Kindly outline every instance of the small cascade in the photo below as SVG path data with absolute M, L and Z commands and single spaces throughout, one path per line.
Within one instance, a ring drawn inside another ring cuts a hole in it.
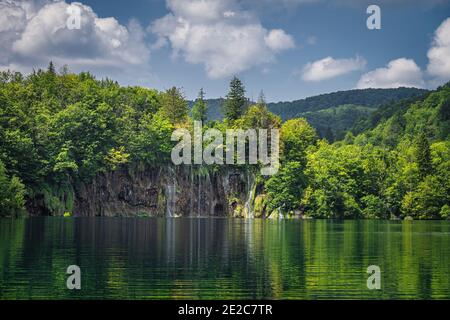
M 206 172 L 206 177 L 204 186 L 205 186 L 206 193 L 204 193 L 205 202 L 206 201 L 207 201 L 209 205 L 209 213 L 212 217 L 214 215 L 214 211 L 213 196 L 211 196 L 213 192 L 211 177 L 209 170 L 207 171 Z
M 189 216 L 192 217 L 194 216 L 194 191 L 195 193 L 194 187 L 195 183 L 194 178 L 194 171 L 192 165 L 189 170 L 190 174 L 190 212 Z
M 254 175 L 250 172 L 247 172 L 247 196 L 245 205 L 247 212 L 247 217 L 253 219 L 254 217 L 253 199 L 254 195 L 255 188 L 254 183 L 255 183 L 255 179 Z
M 176 203 L 176 175 L 175 171 L 173 167 L 169 166 L 168 169 L 169 174 L 168 176 L 168 180 L 166 196 L 167 201 L 166 208 L 166 216 L 169 217 L 174 217 L 175 215 Z
M 212 186 L 210 174 L 208 168 L 202 165 L 198 168 L 197 175 L 197 193 L 196 197 L 197 207 L 197 211 L 196 216 L 198 217 L 211 214 L 213 212 L 213 208 L 207 208 L 212 205 L 209 197 L 212 191 Z M 210 210 L 210 212 L 207 212 L 206 208 Z
M 198 172 L 198 186 L 197 203 L 197 212 L 196 216 L 199 217 L 201 214 L 201 205 L 202 201 L 201 197 L 202 193 L 202 177 L 201 175 L 202 171 L 201 168 Z
M 229 174 L 228 174 L 224 175 L 224 176 L 222 180 L 222 184 L 224 192 L 227 194 L 229 193 Z

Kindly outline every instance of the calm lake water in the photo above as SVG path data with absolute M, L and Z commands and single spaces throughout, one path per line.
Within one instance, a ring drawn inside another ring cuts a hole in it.
M 421 221 L 405 222 L 383 221 L 300 221 L 286 220 L 276 221 L 202 218 L 192 219 L 102 218 L 31 218 L 22 220 L 0 219 L 0 299 L 246 299 L 388 299 L 441 299 L 450 298 L 450 221 Z M 67 266 L 80 265 L 82 289 L 71 291 L 66 288 Z M 381 269 L 382 290 L 368 290 L 366 284 L 368 275 L 365 270 L 371 265 L 378 265 Z

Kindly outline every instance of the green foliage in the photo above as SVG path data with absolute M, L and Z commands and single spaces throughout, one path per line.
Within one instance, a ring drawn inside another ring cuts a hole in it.
M 167 162 L 170 158 L 170 153 L 173 146 L 171 141 L 171 137 L 174 127 L 170 121 L 160 114 L 157 114 L 152 117 L 151 115 L 146 115 L 142 117 L 139 123 L 137 132 L 131 137 L 130 146 L 130 152 L 135 160 L 142 161 L 149 164 L 155 164 L 163 162 Z
M 388 218 L 387 212 L 388 212 L 387 208 L 383 199 L 378 196 L 371 194 L 361 198 L 362 205 L 363 207 L 362 211 L 362 215 L 366 218 Z
M 331 145 L 321 142 L 315 152 L 309 153 L 306 170 L 308 184 L 301 201 L 302 208 L 307 214 L 318 217 L 352 217 L 385 218 L 392 216 L 408 216 L 418 219 L 433 219 L 443 217 L 450 202 L 450 152 L 448 141 L 439 141 L 429 144 L 443 137 L 443 122 L 436 121 L 442 114 L 441 107 L 448 101 L 450 92 L 446 86 L 426 96 L 423 100 L 416 101 L 406 107 L 399 110 L 380 122 L 374 129 L 366 131 L 355 137 L 349 131 L 343 141 Z
M 226 100 L 223 106 L 224 115 L 226 119 L 231 120 L 236 120 L 243 115 L 248 104 L 248 100 L 245 96 L 245 88 L 243 84 L 240 79 L 234 76 L 230 83 L 230 87 L 229 92 L 226 97 Z
M 59 153 L 57 154 L 55 164 L 53 170 L 53 171 L 58 173 L 61 172 L 66 172 L 70 173 L 70 171 L 77 172 L 78 170 L 78 166 L 73 159 L 72 155 L 71 154 L 71 149 L 69 141 L 68 143 L 64 144 Z
M 362 195 L 358 183 L 363 180 L 363 173 L 361 151 L 358 146 L 346 146 L 338 148 L 322 141 L 318 145 L 317 151 L 313 153 L 308 154 L 308 160 L 306 172 L 309 181 L 309 185 L 302 200 L 302 204 L 305 209 L 311 216 L 318 217 L 335 217 L 339 218 L 356 217 L 360 215 L 361 209 L 356 199 Z
M 230 84 L 230 90 L 223 105 L 226 118 L 225 122 L 211 121 L 206 126 L 225 132 L 226 128 L 281 129 L 281 168 L 277 174 L 268 178 L 258 177 L 254 196 L 258 214 L 276 212 L 283 214 L 298 210 L 309 216 L 335 218 L 381 218 L 410 216 L 416 219 L 448 218 L 450 202 L 450 121 L 449 116 L 450 86 L 446 85 L 432 92 L 413 89 L 372 89 L 341 92 L 306 99 L 292 103 L 267 104 L 262 94 L 257 104 L 250 105 L 246 98 L 244 85 L 235 76 Z M 171 150 L 175 143 L 170 140 L 173 130 L 180 127 L 192 130 L 188 104 L 180 90 L 174 87 L 164 92 L 136 87 L 122 87 L 110 79 L 97 80 L 89 73 L 72 74 L 65 67 L 59 74 L 51 63 L 46 71 L 38 70 L 27 76 L 12 72 L 0 72 L 0 215 L 17 215 L 24 210 L 25 197 L 41 197 L 49 214 L 58 215 L 73 211 L 74 199 L 74 185 L 84 182 L 89 183 L 95 175 L 124 166 L 162 165 L 169 163 Z M 202 89 L 192 109 L 192 119 L 205 121 L 224 100 L 205 100 Z M 301 116 L 283 123 L 273 110 L 285 119 Z M 236 202 L 236 211 L 240 216 L 244 209 Z M 204 167 L 205 174 L 218 168 Z M 329 141 L 317 141 L 319 135 Z
M 24 186 L 18 177 L 14 176 L 11 178 L 7 176 L 4 165 L 0 160 L 0 217 L 5 216 L 18 216 L 24 213 L 24 202 L 25 188 Z
M 99 172 L 114 169 L 119 165 L 135 161 L 154 163 L 170 156 L 170 137 L 173 127 L 171 122 L 183 118 L 187 119 L 187 104 L 176 90 L 176 112 L 162 112 L 169 108 L 168 98 L 172 92 L 160 93 L 155 90 L 136 87 L 121 87 L 115 82 L 108 79 L 98 81 L 88 73 L 72 74 L 65 67 L 59 75 L 51 63 L 47 71 L 39 70 L 24 78 L 20 73 L 0 72 L 0 157 L 10 177 L 17 176 L 13 182 L 23 181 L 29 191 L 29 197 L 43 196 L 46 207 L 51 214 L 62 214 L 73 206 L 73 191 L 61 186 L 81 182 L 88 182 Z
M 161 101 L 161 107 L 160 111 L 163 117 L 167 119 L 174 125 L 182 123 L 187 121 L 189 108 L 188 109 L 188 104 L 180 90 L 176 87 L 172 87 L 162 94 Z
M 422 181 L 421 181 L 414 191 L 408 192 L 404 197 L 402 203 L 402 211 L 404 215 L 412 216 L 414 218 L 422 219 L 439 218 L 441 215 L 441 208 L 449 201 L 449 197 L 438 178 L 434 176 L 428 176 Z
M 259 103 L 249 107 L 241 118 L 236 121 L 236 127 L 246 129 L 250 128 L 257 129 L 269 129 L 280 128 L 281 124 L 281 120 L 279 117 L 268 111 L 267 106 L 263 103 Z
M 423 179 L 432 172 L 431 154 L 430 147 L 428 140 L 425 134 L 422 132 L 417 138 L 415 144 L 415 152 L 416 160 L 418 165 L 420 177 Z
M 343 91 L 315 96 L 300 100 L 289 102 L 282 102 L 270 104 L 269 107 L 270 111 L 278 115 L 280 115 L 283 120 L 299 117 L 299 113 L 306 112 L 323 110 L 345 105 L 353 105 L 369 107 L 376 107 L 381 105 L 390 104 L 394 101 L 402 99 L 421 96 L 427 92 L 426 90 L 411 88 L 399 88 L 397 89 L 368 89 Z
M 265 186 L 268 199 L 268 211 L 271 212 L 276 209 L 280 209 L 284 212 L 288 212 L 299 207 L 301 196 L 306 185 L 306 178 L 303 172 L 301 163 L 293 161 L 291 162 L 285 163 L 278 173 L 269 178 Z
M 129 162 L 129 160 L 130 154 L 129 154 L 125 152 L 125 147 L 123 146 L 118 147 L 120 148 L 112 148 L 108 153 L 106 157 L 106 161 L 109 163 L 112 170 L 116 170 L 119 165 L 125 164 Z
M 360 106 L 356 105 L 342 105 L 333 107 L 316 111 L 299 112 L 297 117 L 305 118 L 311 126 L 315 128 L 319 136 L 325 138 L 330 142 L 341 139 L 345 134 L 345 132 L 349 130 L 361 119 L 368 117 L 374 111 L 373 107 Z
M 450 206 L 446 204 L 447 205 L 445 205 L 441 208 L 440 213 L 441 218 L 446 219 L 448 219 L 450 216 Z
M 317 136 L 315 131 L 308 123 L 305 119 L 294 119 L 286 121 L 282 126 L 281 129 L 281 139 L 283 146 L 283 160 L 288 161 L 299 161 L 304 167 L 306 159 L 305 156 L 308 147 L 314 144 L 317 139 Z
M 197 99 L 192 109 L 192 116 L 193 120 L 200 121 L 204 123 L 206 122 L 207 118 L 207 111 L 208 107 L 207 103 L 205 99 L 205 94 L 203 88 L 201 88 Z
M 399 109 L 395 109 L 396 105 L 391 106 L 391 109 L 395 111 L 392 116 L 382 119 L 370 130 L 363 132 L 365 143 L 369 142 L 375 144 L 387 146 L 393 148 L 400 143 L 402 139 L 406 138 L 413 140 L 424 132 L 429 139 L 444 140 L 448 139 L 450 132 L 450 122 L 442 120 L 442 107 L 449 103 L 450 99 L 450 87 L 444 86 L 438 90 L 430 93 L 422 100 L 418 100 L 412 103 L 403 105 Z
M 284 121 L 295 118 L 304 117 L 314 126 L 322 138 L 328 124 L 334 132 L 344 131 L 353 128 L 355 134 L 372 129 L 381 121 L 391 117 L 396 111 L 407 108 L 412 102 L 426 95 L 429 91 L 425 90 L 412 88 L 400 88 L 396 89 L 368 89 L 343 91 L 315 96 L 300 100 L 288 102 L 267 103 L 269 111 L 277 115 Z M 207 99 L 208 109 L 207 115 L 209 120 L 223 120 L 222 107 L 225 101 L 221 98 L 217 99 Z

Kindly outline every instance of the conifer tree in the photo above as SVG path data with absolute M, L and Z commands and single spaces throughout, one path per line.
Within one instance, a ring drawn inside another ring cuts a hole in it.
M 48 71 L 47 69 L 48 73 L 49 73 L 53 75 L 55 75 L 56 74 L 55 67 L 52 61 L 51 60 L 48 67 Z
M 417 164 L 418 164 L 420 177 L 423 179 L 424 178 L 431 173 L 432 169 L 432 161 L 431 156 L 430 145 L 426 136 L 424 132 L 419 134 L 416 140 L 415 147 L 416 148 L 415 152 Z
M 226 119 L 231 120 L 235 120 L 243 115 L 248 104 L 248 102 L 245 96 L 245 88 L 241 80 L 234 76 L 230 83 L 230 88 L 229 92 L 226 97 L 226 100 L 223 107 L 224 114 Z
M 198 97 L 196 100 L 192 110 L 192 114 L 193 120 L 205 122 L 207 119 L 207 103 L 205 99 L 205 93 L 202 87 L 199 92 Z
M 176 88 L 177 87 L 173 87 L 165 91 L 162 96 L 161 111 L 166 118 L 173 124 L 181 123 L 187 119 L 188 113 L 188 104 L 183 95 L 180 89 Z

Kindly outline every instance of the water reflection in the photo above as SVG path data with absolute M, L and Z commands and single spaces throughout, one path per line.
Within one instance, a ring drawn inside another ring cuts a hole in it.
M 0 219 L 0 299 L 45 299 L 49 298 L 78 299 L 110 298 L 115 299 L 240 299 L 306 299 L 329 298 L 337 299 L 360 298 L 368 299 L 383 298 L 450 298 L 450 223 L 445 221 L 409 222 L 369 221 L 279 221 L 199 218 L 189 219 L 79 218 L 75 219 L 45 218 L 32 218 L 24 220 Z M 66 267 L 73 264 L 80 266 L 82 271 L 82 291 L 66 290 Z M 373 264 L 382 267 L 382 290 L 368 290 L 366 268 Z

